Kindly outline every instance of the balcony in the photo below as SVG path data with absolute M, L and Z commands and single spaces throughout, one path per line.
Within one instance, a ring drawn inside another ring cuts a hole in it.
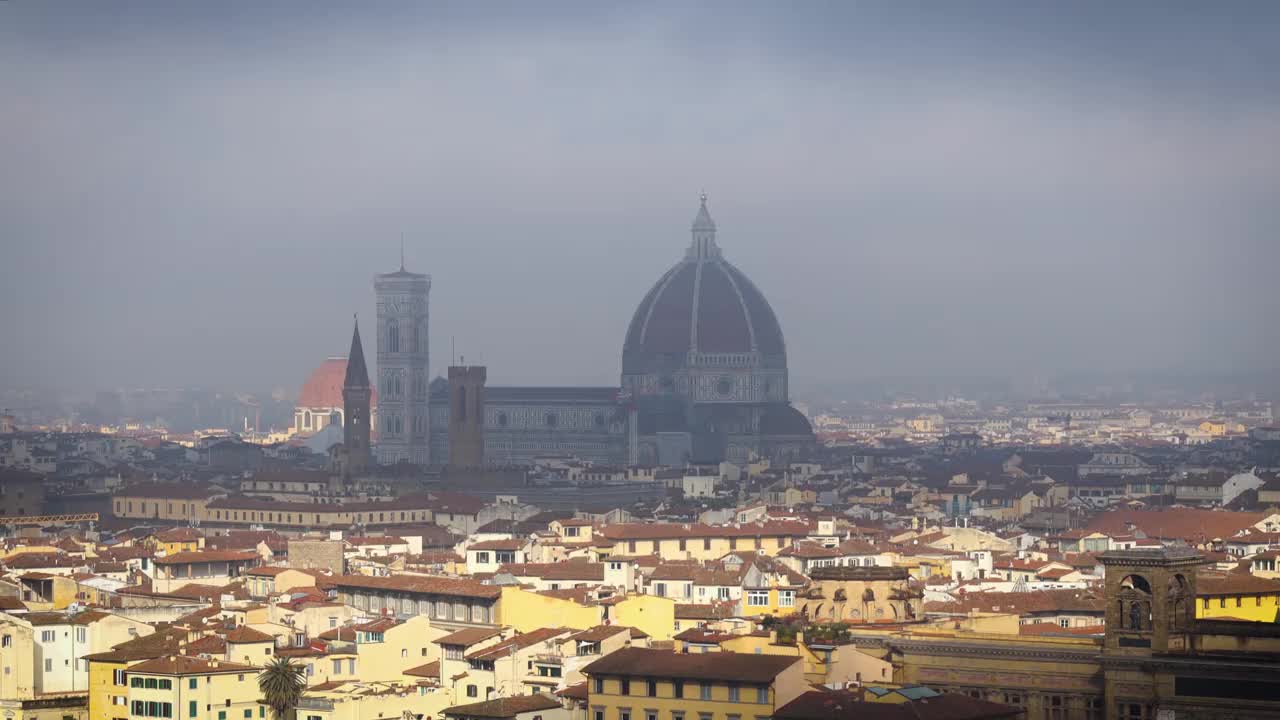
M 562 665 L 564 658 L 560 653 L 540 653 L 533 656 L 534 663 L 553 665 Z
M 303 696 L 298 700 L 297 707 L 298 710 L 321 711 L 330 712 L 334 710 L 335 704 L 332 700 L 321 698 Z

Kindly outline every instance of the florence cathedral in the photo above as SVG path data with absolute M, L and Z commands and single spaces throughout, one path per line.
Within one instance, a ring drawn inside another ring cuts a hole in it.
M 485 465 L 527 465 L 540 456 L 574 456 L 600 465 L 686 465 L 767 458 L 776 462 L 805 456 L 815 441 L 809 421 L 789 403 L 786 349 L 781 325 L 764 295 L 748 277 L 724 258 L 704 194 L 691 229 L 691 240 L 682 258 L 656 281 L 639 303 L 626 330 L 622 351 L 621 384 L 613 387 L 462 386 L 455 378 L 483 378 L 486 374 L 460 372 L 428 382 L 428 276 L 401 269 L 375 277 L 377 304 L 375 446 L 377 462 L 458 465 L 451 455 L 450 432 L 474 431 Z

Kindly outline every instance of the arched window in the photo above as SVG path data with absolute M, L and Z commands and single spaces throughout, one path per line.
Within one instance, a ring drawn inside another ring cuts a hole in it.
M 306 411 L 304 414 L 303 424 L 303 428 L 307 430 L 311 430 L 312 420 L 311 411 Z
M 457 400 L 455 406 L 455 419 L 460 422 L 465 422 L 467 417 L 467 394 L 465 386 L 459 386 L 458 391 Z
M 388 343 L 388 352 L 399 352 L 399 344 L 400 338 L 398 324 L 395 320 L 388 323 L 387 331 Z

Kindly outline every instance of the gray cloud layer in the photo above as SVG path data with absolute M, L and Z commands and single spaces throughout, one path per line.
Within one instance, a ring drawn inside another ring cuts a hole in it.
M 345 352 L 352 312 L 373 316 L 371 276 L 395 268 L 403 232 L 411 268 L 433 274 L 433 366 L 443 367 L 451 344 L 489 364 L 494 382 L 605 383 L 616 381 L 620 344 L 630 313 L 650 284 L 682 253 L 699 188 L 707 188 L 726 254 L 765 290 L 783 321 L 796 380 L 899 374 L 1000 374 L 1082 369 L 1186 368 L 1225 371 L 1276 367 L 1280 222 L 1280 8 L 1266 2 L 1209 6 L 986 3 L 950 4 L 867 3 L 635 7 L 427 4 L 44 2 L 0 2 L 0 217 L 4 217 L 0 335 L 9 340 L 0 385 L 61 383 L 78 389 L 129 384 L 296 385 L 324 355 Z

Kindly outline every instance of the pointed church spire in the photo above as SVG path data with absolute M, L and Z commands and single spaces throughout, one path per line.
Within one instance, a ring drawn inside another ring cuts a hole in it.
M 363 388 L 369 387 L 369 380 L 358 327 L 358 318 L 356 316 L 344 383 L 344 387 Z
M 719 256 L 720 251 L 716 244 L 716 226 L 709 213 L 707 206 L 707 195 L 704 190 L 700 195 L 700 207 L 691 227 L 692 235 L 692 241 L 687 254 L 688 259 L 696 260 Z

